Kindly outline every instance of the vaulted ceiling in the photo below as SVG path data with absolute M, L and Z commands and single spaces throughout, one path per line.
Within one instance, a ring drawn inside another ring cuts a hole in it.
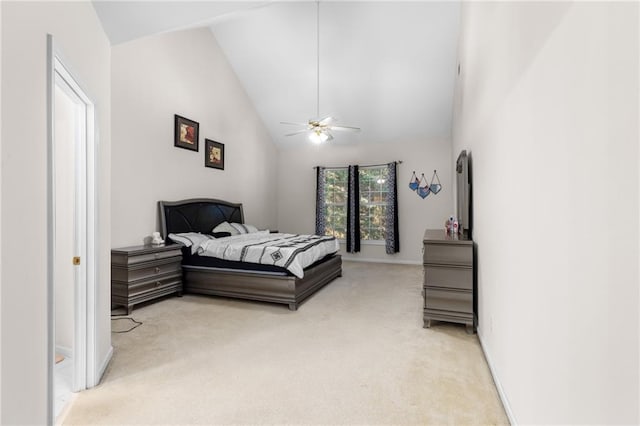
M 203 1 L 191 2 L 141 1 L 93 2 L 111 43 L 116 44 L 157 33 L 199 27 L 209 27 L 228 59 L 275 142 L 282 146 L 309 143 L 305 135 L 286 137 L 296 127 L 281 125 L 281 121 L 304 122 L 317 117 L 318 98 L 320 116 L 331 115 L 339 120 L 338 124 L 363 128 L 359 133 L 340 132 L 331 143 L 342 144 L 365 143 L 392 143 L 400 140 L 449 139 L 451 131 L 454 87 L 456 72 L 460 6 L 458 2 L 411 1 L 320 1 L 319 51 L 317 33 L 318 6 L 315 1 Z M 319 97 L 316 93 L 319 68 Z

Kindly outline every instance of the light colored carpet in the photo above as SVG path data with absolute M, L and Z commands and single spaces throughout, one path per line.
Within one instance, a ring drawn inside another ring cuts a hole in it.
M 192 295 L 166 299 L 134 309 L 132 316 L 145 324 L 127 334 L 113 334 L 114 357 L 99 387 L 78 394 L 64 424 L 444 424 L 508 424 L 476 335 L 467 335 L 463 325 L 437 323 L 430 329 L 422 329 L 421 266 L 414 266 L 344 262 L 343 275 L 310 298 L 294 313 L 287 306 Z

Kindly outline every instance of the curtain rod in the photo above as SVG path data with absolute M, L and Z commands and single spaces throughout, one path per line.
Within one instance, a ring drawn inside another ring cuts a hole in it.
M 390 163 L 383 163 L 379 164 L 361 165 L 357 165 L 360 167 L 370 167 L 383 166 L 388 164 Z M 341 169 L 349 167 L 347 166 L 337 166 L 333 167 L 324 167 L 324 169 Z M 403 162 L 402 160 L 399 160 L 390 162 L 391 163 L 402 164 Z M 322 166 L 313 166 L 313 169 L 316 169 Z

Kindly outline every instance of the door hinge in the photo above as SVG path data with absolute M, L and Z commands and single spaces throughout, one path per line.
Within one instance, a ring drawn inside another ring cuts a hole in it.
M 73 265 L 80 265 L 81 261 L 81 258 L 79 256 L 75 256 L 74 258 L 73 256 Z

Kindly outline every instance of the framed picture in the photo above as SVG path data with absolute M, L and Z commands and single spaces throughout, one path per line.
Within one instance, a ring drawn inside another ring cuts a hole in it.
M 199 135 L 199 123 L 177 115 L 175 115 L 175 123 L 174 146 L 196 151 L 198 151 Z
M 205 166 L 224 170 L 224 144 L 207 139 L 205 139 Z

